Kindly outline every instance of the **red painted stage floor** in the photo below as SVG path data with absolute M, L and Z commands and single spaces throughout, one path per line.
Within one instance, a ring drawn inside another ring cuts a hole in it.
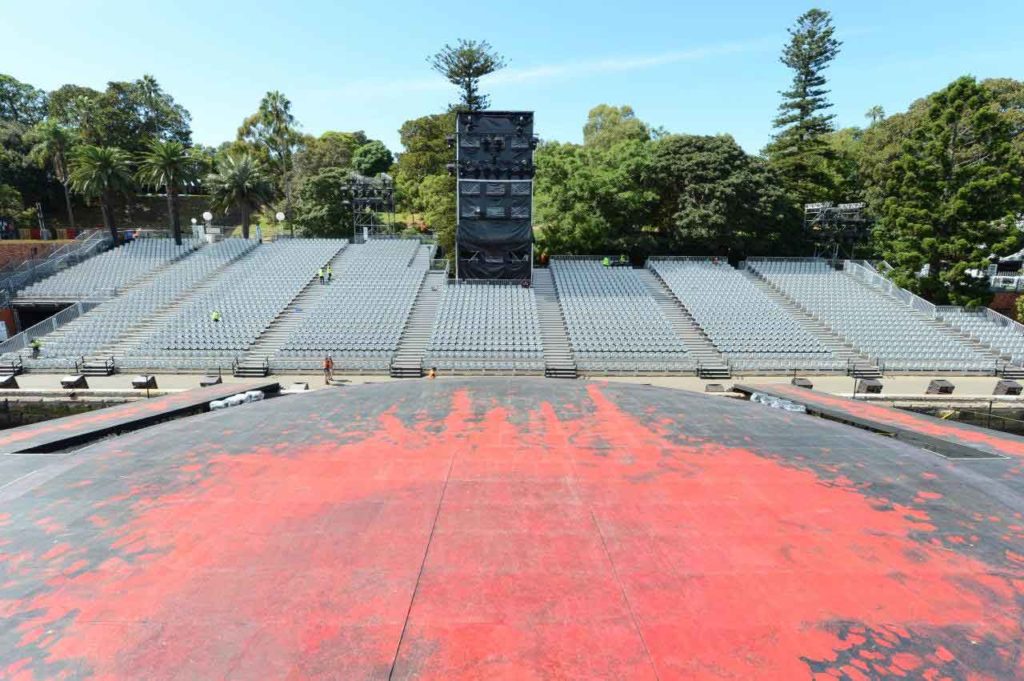
M 533 379 L 472 379 L 398 382 L 313 392 L 183 419 L 61 455 L 20 455 L 19 469 L 0 468 L 0 678 L 251 679 L 302 678 L 335 679 L 999 679 L 1024 678 L 1024 502 L 1021 458 L 953 461 L 859 429 L 744 402 L 642 386 Z M 27 467 L 37 471 L 34 484 L 12 491 L 5 484 Z

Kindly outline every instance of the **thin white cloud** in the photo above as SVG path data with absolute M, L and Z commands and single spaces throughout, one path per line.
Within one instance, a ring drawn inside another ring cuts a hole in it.
M 764 38 L 752 41 L 724 43 L 717 45 L 645 55 L 614 57 L 553 64 L 524 68 L 509 68 L 483 78 L 487 84 L 498 85 L 509 83 L 519 84 L 528 82 L 602 75 L 642 70 L 667 65 L 705 60 L 716 57 L 778 48 L 778 38 Z
M 636 71 L 673 64 L 701 61 L 735 54 L 778 49 L 780 39 L 776 36 L 741 42 L 732 42 L 709 46 L 644 55 L 609 57 L 517 68 L 509 67 L 484 78 L 484 83 L 489 86 L 550 81 Z M 429 77 L 401 80 L 378 79 L 348 83 L 321 92 L 326 95 L 348 97 L 402 96 L 412 92 L 436 92 L 445 91 L 453 87 L 437 74 Z

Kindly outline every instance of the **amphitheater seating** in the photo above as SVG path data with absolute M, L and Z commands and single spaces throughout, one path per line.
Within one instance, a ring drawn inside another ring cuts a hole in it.
M 783 309 L 765 295 L 742 274 L 725 262 L 708 260 L 652 260 L 647 265 L 658 274 L 703 330 L 709 339 L 729 360 L 735 370 L 839 370 L 846 367 Z
M 319 367 L 324 355 L 332 355 L 336 370 L 387 370 L 429 264 L 429 258 L 420 257 L 421 245 L 417 239 L 381 239 L 350 247 L 334 269 L 334 277 L 324 297 L 306 315 L 273 360 L 276 369 Z
M 18 293 L 19 298 L 36 299 L 78 300 L 96 296 L 109 297 L 117 290 L 127 286 L 199 247 L 199 242 L 194 239 L 182 239 L 182 246 L 175 246 L 173 239 L 157 238 L 146 238 L 136 240 L 90 259 L 30 286 Z
M 256 242 L 240 239 L 228 239 L 216 244 L 200 248 L 194 254 L 180 260 L 159 273 L 150 281 L 131 289 L 126 293 L 100 305 L 81 317 L 67 324 L 51 337 L 44 337 L 41 357 L 36 360 L 26 360 L 31 366 L 61 368 L 69 366 L 75 358 L 93 353 L 114 342 L 127 331 L 188 292 L 192 287 L 226 265 L 253 249 Z
M 427 365 L 446 370 L 496 370 L 543 371 L 544 367 L 536 300 L 533 289 L 513 284 L 465 284 L 451 283 L 444 288 L 426 356 Z
M 967 310 L 962 308 L 940 307 L 940 317 L 949 325 L 991 347 L 1000 354 L 1010 358 L 1012 362 L 1019 365 L 1024 364 L 1024 331 L 1010 320 L 990 317 L 982 310 Z
M 690 371 L 696 369 L 696 361 L 687 354 L 685 347 L 676 335 L 662 312 L 632 269 L 603 267 L 599 260 L 553 258 L 550 265 L 578 366 L 583 370 L 614 372 L 635 372 Z
M 216 364 L 228 364 L 251 344 L 305 286 L 309 284 L 317 269 L 330 260 L 347 242 L 343 240 L 317 239 L 289 239 L 258 247 L 255 253 L 225 270 L 217 281 L 217 286 L 201 293 L 187 303 L 156 332 L 140 344 L 135 353 L 138 358 L 148 358 L 143 363 L 158 368 L 201 368 Z M 221 313 L 221 321 L 213 321 L 211 314 L 214 310 Z
M 748 267 L 762 275 L 805 309 L 819 318 L 864 354 L 882 361 L 886 371 L 949 371 L 966 372 L 989 371 L 993 369 L 992 362 L 950 333 L 945 333 L 919 313 L 894 297 L 859 282 L 847 274 L 834 270 L 824 260 L 806 261 L 764 261 L 748 260 Z

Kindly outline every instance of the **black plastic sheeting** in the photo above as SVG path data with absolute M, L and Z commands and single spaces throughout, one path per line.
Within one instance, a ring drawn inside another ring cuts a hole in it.
M 456 236 L 460 250 L 479 250 L 492 252 L 499 251 L 512 251 L 529 248 L 533 241 L 532 227 L 529 222 L 508 220 L 500 221 L 474 220 L 466 220 L 459 223 Z
M 458 273 L 460 279 L 501 279 L 520 280 L 529 279 L 531 272 L 530 261 L 528 257 L 524 260 L 513 259 L 507 256 L 491 258 L 479 255 L 470 259 L 460 259 L 458 263 Z

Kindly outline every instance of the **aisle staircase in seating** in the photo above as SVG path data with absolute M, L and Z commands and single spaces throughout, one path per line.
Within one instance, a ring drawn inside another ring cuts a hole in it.
M 936 332 L 967 346 L 976 353 L 990 360 L 993 367 L 993 373 L 999 373 L 998 367 L 1006 363 L 1004 359 L 998 351 L 953 327 L 945 322 L 908 305 L 903 301 L 893 296 L 881 289 L 873 286 L 854 276 L 849 277 L 866 290 L 878 295 L 884 295 L 889 296 L 906 306 L 907 314 L 916 318 L 924 324 L 933 328 Z
M 423 357 L 429 343 L 443 290 L 447 277 L 447 271 L 439 270 L 430 270 L 425 275 L 402 333 L 390 367 L 390 376 L 394 378 L 417 378 L 423 376 Z
M 221 284 L 224 277 L 230 276 L 232 266 L 257 251 L 253 249 L 226 263 L 182 296 L 157 312 L 148 316 L 123 334 L 115 341 L 83 359 L 83 371 L 93 371 L 97 373 L 85 375 L 109 375 L 116 372 L 118 361 L 134 351 L 142 341 L 154 334 L 168 320 L 175 316 L 188 302 Z M 153 272 L 144 279 L 150 282 L 158 272 Z M 144 282 L 140 281 L 131 285 L 138 286 Z
M 337 281 L 327 284 L 321 284 L 319 278 L 314 274 L 309 282 L 300 292 L 277 316 L 233 366 L 233 375 L 237 377 L 266 377 L 270 372 L 270 361 L 285 344 L 291 335 L 299 326 L 307 315 L 325 296 L 329 287 L 342 285 Z M 344 267 L 344 258 L 350 250 L 342 246 L 329 263 L 335 275 Z
M 846 362 L 851 373 L 856 366 L 857 377 L 870 378 L 882 376 L 878 366 L 870 357 L 861 353 L 851 344 L 837 334 L 828 326 L 796 303 L 766 280 L 751 270 L 745 269 L 740 272 L 769 299 L 784 310 L 802 327 L 830 351 L 838 360 Z
M 661 278 L 649 269 L 639 269 L 635 272 L 670 323 L 678 338 L 682 340 L 687 349 L 698 361 L 698 377 L 710 379 L 728 379 L 732 376 L 730 366 L 683 305 L 675 296 Z
M 539 324 L 545 364 L 545 376 L 555 378 L 577 378 L 578 374 L 574 356 L 552 275 L 549 269 L 536 268 L 533 275 L 533 286 L 536 298 Z

